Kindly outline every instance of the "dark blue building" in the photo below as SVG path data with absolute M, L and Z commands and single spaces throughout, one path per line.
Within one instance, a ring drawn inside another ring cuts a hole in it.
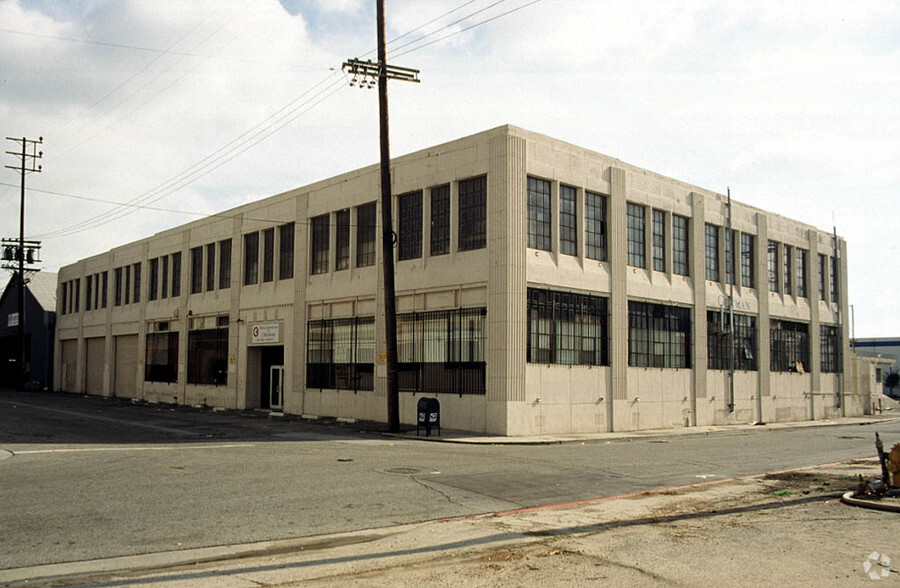
M 28 275 L 25 290 L 25 338 L 26 386 L 30 389 L 53 389 L 53 360 L 56 305 L 57 273 L 36 272 Z M 0 386 L 15 387 L 19 384 L 20 362 L 18 292 L 18 278 L 13 274 L 0 297 Z

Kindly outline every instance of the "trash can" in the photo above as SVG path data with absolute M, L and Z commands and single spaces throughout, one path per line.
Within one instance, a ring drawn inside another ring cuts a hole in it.
M 421 426 L 425 428 L 426 436 L 430 436 L 432 427 L 436 427 L 440 436 L 440 406 L 439 401 L 435 398 L 429 398 L 423 397 L 418 400 L 417 405 L 417 437 Z

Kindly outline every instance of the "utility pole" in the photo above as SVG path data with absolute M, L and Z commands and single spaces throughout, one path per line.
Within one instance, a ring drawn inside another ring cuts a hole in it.
M 351 86 L 358 84 L 362 88 L 371 88 L 377 79 L 379 98 L 381 186 L 382 218 L 382 245 L 385 316 L 388 413 L 388 432 L 396 433 L 400 431 L 399 398 L 397 375 L 398 368 L 396 318 L 395 276 L 393 252 L 394 234 L 392 227 L 392 199 L 391 188 L 387 83 L 389 79 L 418 82 L 418 70 L 387 65 L 386 57 L 384 0 L 377 0 L 377 63 L 353 59 L 343 62 L 343 70 L 353 75 Z
M 20 172 L 20 212 L 18 245 L 14 251 L 10 244 L 15 241 L 11 239 L 4 239 L 4 261 L 17 261 L 17 267 L 13 265 L 4 265 L 5 269 L 14 269 L 17 278 L 18 294 L 18 330 L 20 350 L 19 357 L 19 388 L 24 390 L 27 379 L 25 334 L 25 286 L 27 282 L 25 275 L 25 267 L 26 259 L 29 265 L 39 260 L 35 254 L 39 249 L 39 242 L 30 241 L 26 242 L 24 238 L 25 216 L 25 178 L 27 173 L 40 173 L 41 167 L 36 161 L 42 158 L 42 151 L 37 151 L 37 146 L 42 144 L 42 136 L 37 140 L 30 140 L 26 138 L 20 138 L 7 137 L 8 140 L 21 144 L 21 151 L 9 151 L 5 153 L 19 158 L 18 165 L 6 167 Z

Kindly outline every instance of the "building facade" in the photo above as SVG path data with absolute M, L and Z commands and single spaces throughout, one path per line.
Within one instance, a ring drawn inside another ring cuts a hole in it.
M 53 385 L 56 307 L 57 274 L 44 272 L 26 273 L 24 334 L 25 342 L 25 371 L 21 370 L 22 354 L 19 332 L 19 316 L 18 297 L 19 285 L 18 274 L 14 273 L 0 297 L 0 364 L 0 386 L 17 387 L 21 384 L 28 390 L 52 389 Z
M 504 126 L 394 159 L 392 168 L 401 421 L 414 424 L 416 401 L 424 395 L 440 399 L 443 427 L 503 435 L 617 431 L 717 424 L 803 420 L 862 413 L 864 402 L 848 377 L 846 243 L 836 235 L 539 134 Z M 62 390 L 178 403 L 386 421 L 386 406 L 378 167 L 371 166 L 190 223 L 67 266 L 60 271 L 56 379 Z

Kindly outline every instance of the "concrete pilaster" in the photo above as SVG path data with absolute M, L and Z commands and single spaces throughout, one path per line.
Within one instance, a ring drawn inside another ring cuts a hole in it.
M 610 192 L 608 225 L 609 229 L 609 260 L 611 271 L 610 304 L 610 355 L 611 386 L 607 401 L 607 431 L 615 431 L 617 422 L 626 423 L 628 390 L 627 386 L 628 352 L 627 232 L 626 213 L 627 205 L 626 182 L 626 173 L 622 168 L 609 167 Z

